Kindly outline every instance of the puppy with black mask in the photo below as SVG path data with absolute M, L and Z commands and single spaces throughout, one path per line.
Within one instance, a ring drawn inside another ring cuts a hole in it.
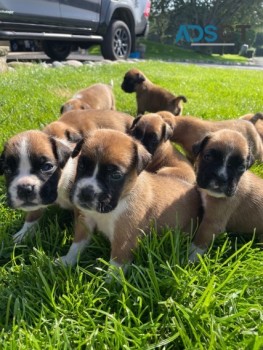
M 254 159 L 249 147 L 247 141 L 240 132 L 225 129 L 208 134 L 204 139 L 194 145 L 193 150 L 196 157 L 195 167 L 196 171 L 198 189 L 201 195 L 204 211 L 204 216 L 194 238 L 191 249 L 190 260 L 194 262 L 197 258 L 197 254 L 203 254 L 217 235 L 227 231 L 243 234 L 248 233 L 253 234 L 255 230 L 257 235 L 262 238 L 263 231 L 263 223 L 262 219 L 263 213 L 263 180 L 251 172 L 247 170 L 253 163 Z
M 71 193 L 72 202 L 79 210 L 79 217 L 82 222 L 83 231 L 76 235 L 67 255 L 63 259 L 70 264 L 76 263 L 78 256 L 89 242 L 93 233 L 96 229 L 104 233 L 111 243 L 111 264 L 119 266 L 132 261 L 133 251 L 137 245 L 138 238 L 142 235 L 142 231 L 148 232 L 153 222 L 158 230 L 167 226 L 180 228 L 184 232 L 190 232 L 196 225 L 200 207 L 200 198 L 195 186 L 173 176 L 165 176 L 144 171 L 152 157 L 143 146 L 132 137 L 118 131 L 106 129 L 101 129 L 90 133 L 81 146 L 77 145 L 72 157 L 79 156 L 76 176 Z
M 7 198 L 9 206 L 15 209 L 20 209 L 27 212 L 25 222 L 22 228 L 13 237 L 14 241 L 18 243 L 22 241 L 38 222 L 43 212 L 44 208 L 51 204 L 62 201 L 66 207 L 72 207 L 71 203 L 66 199 L 59 197 L 59 185 L 62 180 L 66 188 L 70 183 L 62 179 L 65 166 L 71 154 L 71 148 L 65 144 L 54 138 L 49 136 L 43 132 L 35 130 L 30 130 L 18 134 L 10 138 L 6 143 L 0 158 L 0 173 L 5 176 L 7 191 Z
M 145 170 L 152 172 L 165 173 L 168 175 L 173 175 L 193 184 L 195 181 L 195 173 L 193 167 L 183 154 L 178 151 L 169 140 L 173 132 L 170 126 L 164 121 L 162 117 L 155 113 L 147 114 L 135 118 L 129 133 L 143 144 L 145 147 L 153 156 L 151 161 L 148 165 Z
M 163 118 L 165 122 L 169 124 L 173 131 L 170 140 L 180 145 L 185 151 L 188 158 L 193 163 L 195 159 L 195 155 L 192 148 L 194 144 L 205 137 L 209 132 L 213 132 L 224 129 L 234 130 L 239 132 L 246 138 L 252 153 L 256 160 L 263 161 L 263 144 L 259 134 L 253 124 L 246 120 L 237 119 L 229 120 L 212 121 L 190 116 L 175 116 L 166 111 L 159 111 L 158 114 Z
M 181 96 L 176 96 L 171 93 L 167 90 L 159 86 L 152 83 L 140 70 L 133 68 L 126 73 L 122 82 L 121 87 L 125 92 L 130 93 L 136 92 L 137 108 L 137 115 L 142 114 L 146 112 L 157 112 L 161 110 L 165 110 L 169 111 L 175 115 L 181 115 L 183 108 L 183 102 L 187 102 L 186 96 L 179 95 Z

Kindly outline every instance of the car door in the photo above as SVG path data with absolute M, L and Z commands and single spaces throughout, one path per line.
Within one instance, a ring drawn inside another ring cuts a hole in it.
M 101 0 L 60 0 L 61 21 L 64 26 L 68 28 L 75 28 L 75 32 L 81 31 L 92 32 L 96 31 L 100 20 L 101 4 Z
M 28 27 L 33 24 L 37 24 L 42 26 L 57 26 L 60 22 L 60 15 L 59 0 L 0 0 L 0 21 L 7 22 L 13 22 L 19 24 L 21 28 Z

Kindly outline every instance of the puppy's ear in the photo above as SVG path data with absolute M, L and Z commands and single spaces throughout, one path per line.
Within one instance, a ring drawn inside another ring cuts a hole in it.
M 163 140 L 165 142 L 170 139 L 173 134 L 173 131 L 169 124 L 165 122 L 162 127 L 162 131 L 161 140 Z
M 254 164 L 255 160 L 255 159 L 251 151 L 249 151 L 249 154 L 246 161 L 246 169 L 248 169 Z
M 84 110 L 91 109 L 91 106 L 87 103 L 82 103 L 80 107 L 81 110 Z
M 195 156 L 198 156 L 199 153 L 202 152 L 202 151 L 206 145 L 210 138 L 210 135 L 205 136 L 201 141 L 200 141 L 196 143 L 192 146 L 192 151 Z
M 143 145 L 138 142 L 134 142 L 135 157 L 135 161 L 137 172 L 137 174 L 140 174 L 147 166 L 151 160 L 152 158 L 151 154 L 149 153 Z
M 139 121 L 141 119 L 142 115 L 138 115 L 133 121 L 132 126 L 131 124 L 130 130 L 133 130 L 135 126 Z
M 141 83 L 145 81 L 146 80 L 144 76 L 142 74 L 138 73 L 137 72 L 136 79 L 136 83 Z
M 77 132 L 73 129 L 72 130 L 68 129 L 65 131 L 65 135 L 68 141 L 73 143 L 77 143 L 81 140 L 83 139 L 82 135 Z
M 82 138 L 76 145 L 71 155 L 72 158 L 74 158 L 78 156 L 82 148 L 84 142 L 84 138 Z
M 58 140 L 53 138 L 54 137 L 50 137 L 50 141 L 52 146 L 53 152 L 58 162 L 60 168 L 62 168 L 64 167 L 72 152 L 70 148 L 63 143 Z
M 61 114 L 65 113 L 66 109 L 65 111 L 65 107 L 63 104 L 60 109 L 60 114 Z

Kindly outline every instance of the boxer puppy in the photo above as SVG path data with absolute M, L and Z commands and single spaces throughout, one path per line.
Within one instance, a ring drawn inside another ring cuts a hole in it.
M 256 160 L 263 161 L 263 144 L 261 139 L 253 124 L 245 120 L 238 119 L 232 120 L 214 121 L 202 120 L 202 119 L 190 116 L 174 116 L 165 111 L 165 112 L 162 111 L 157 113 L 163 117 L 166 123 L 169 123 L 173 130 L 173 134 L 170 139 L 171 141 L 175 142 L 183 147 L 189 160 L 193 162 L 195 158 L 192 148 L 195 143 L 203 139 L 208 133 L 223 129 L 227 129 L 239 131 L 247 140 L 250 148 Z
M 136 92 L 137 108 L 137 115 L 146 113 L 146 111 L 151 112 L 157 112 L 161 110 L 165 110 L 169 111 L 175 115 L 181 115 L 183 108 L 183 102 L 187 102 L 186 96 L 177 96 L 177 97 L 165 89 L 152 83 L 140 70 L 133 68 L 126 73 L 122 82 L 121 87 L 125 92 L 130 93 Z
M 83 224 L 86 228 L 86 233 L 75 237 L 74 242 L 64 260 L 72 264 L 77 261 L 77 256 L 88 243 L 95 229 L 104 233 L 111 243 L 111 263 L 115 265 L 120 266 L 131 261 L 133 256 L 132 251 L 136 246 L 138 237 L 142 235 L 142 231 L 148 232 L 153 222 L 158 230 L 167 226 L 176 227 L 188 233 L 191 229 L 191 220 L 195 228 L 200 205 L 199 195 L 194 186 L 177 178 L 150 173 L 143 170 L 152 158 L 144 147 L 129 135 L 113 130 L 100 129 L 95 131 L 88 136 L 82 146 L 78 161 L 77 172 L 71 194 L 72 203 L 80 210 L 80 215 Z M 79 151 L 73 152 L 72 157 L 78 155 Z
M 90 130 L 103 127 L 106 128 L 116 128 L 124 132 L 129 128 L 133 120 L 131 116 L 115 111 L 103 111 L 91 110 L 89 111 L 74 111 L 68 112 L 63 115 L 61 120 L 50 124 L 42 131 L 33 131 L 23 132 L 11 138 L 6 144 L 0 159 L 0 173 L 5 174 L 7 185 L 7 189 L 8 203 L 12 208 L 21 209 L 27 212 L 24 225 L 14 236 L 14 241 L 18 243 L 22 241 L 30 231 L 32 232 L 42 215 L 45 207 L 52 204 L 57 204 L 64 208 L 72 209 L 72 205 L 68 200 L 68 195 L 72 177 L 76 167 L 74 163 L 78 160 L 69 158 L 76 143 L 82 139 L 83 135 Z M 42 169 L 42 162 L 44 167 L 48 170 Z
M 262 141 L 263 141 L 263 114 L 261 113 L 258 113 L 254 114 L 248 114 L 240 118 L 250 121 L 253 125 L 254 124 L 255 127 L 260 136 Z
M 172 134 L 172 128 L 157 114 L 152 113 L 139 116 L 135 119 L 130 130 L 130 134 L 141 142 L 153 157 L 151 161 L 148 165 L 145 170 L 152 172 L 164 172 L 168 174 L 176 176 L 191 183 L 195 183 L 195 175 L 193 167 L 183 154 L 180 153 L 172 144 L 169 140 Z
M 263 194 L 263 180 L 251 172 L 246 170 L 253 164 L 253 158 L 247 141 L 241 133 L 231 130 L 225 129 L 209 134 L 198 143 L 194 145 L 194 152 L 197 156 L 195 165 L 197 177 L 197 185 L 200 192 L 204 209 L 204 216 L 194 238 L 191 250 L 190 260 L 195 262 L 198 253 L 203 254 L 211 243 L 214 237 L 223 232 L 248 233 L 253 234 L 255 230 L 260 237 L 263 233 L 263 204 L 262 200 Z
M 82 139 L 84 134 L 89 131 L 99 128 L 107 128 L 119 130 L 125 132 L 129 130 L 133 122 L 134 118 L 127 114 L 121 112 L 108 110 L 75 110 L 64 113 L 58 120 L 51 123 L 46 126 L 43 130 L 46 133 L 51 136 L 68 141 L 75 144 Z
M 62 105 L 60 110 L 61 114 L 71 110 L 82 110 L 88 109 L 111 110 L 115 110 L 115 100 L 112 89 L 112 86 L 107 84 L 97 83 L 85 89 L 78 91 L 72 98 Z
M 21 229 L 13 237 L 14 241 L 18 243 L 30 232 L 37 223 L 42 215 L 44 208 L 58 201 L 58 189 L 66 163 L 71 154 L 71 149 L 63 143 L 56 139 L 40 131 L 34 130 L 30 130 L 18 134 L 10 138 L 5 145 L 0 158 L 0 174 L 5 176 L 7 189 L 7 199 L 9 206 L 15 209 L 20 209 L 27 212 L 25 223 Z M 62 202 L 67 202 L 69 207 L 73 206 L 67 200 L 62 198 Z M 67 187 L 68 181 L 64 180 L 64 187 Z

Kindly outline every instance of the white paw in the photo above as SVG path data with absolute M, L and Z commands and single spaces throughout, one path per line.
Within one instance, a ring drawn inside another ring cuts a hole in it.
M 110 264 L 108 268 L 108 271 L 105 278 L 105 282 L 108 283 L 110 283 L 114 280 L 119 282 L 117 283 L 120 283 L 128 268 L 128 265 L 126 265 L 120 264 L 111 259 L 110 262 Z
M 56 265 L 69 266 L 73 266 L 78 262 L 67 255 L 64 256 L 60 257 L 56 259 L 55 258 L 55 263 Z
M 25 222 L 23 226 L 17 233 L 13 235 L 13 239 L 14 243 L 20 243 L 29 235 L 33 235 L 31 234 L 35 231 L 33 229 L 35 225 L 36 225 L 38 221 L 33 221 L 35 222 Z
M 190 248 L 189 261 L 193 263 L 197 262 L 199 259 L 198 260 L 198 255 L 203 255 L 205 253 L 206 249 L 201 248 L 197 246 L 193 243 L 192 243 Z
M 88 244 L 88 239 L 87 241 L 86 239 L 79 242 L 74 242 L 72 243 L 68 252 L 66 255 L 59 258 L 55 260 L 55 263 L 58 265 L 71 266 L 77 265 L 76 264 L 80 255 L 85 248 Z

